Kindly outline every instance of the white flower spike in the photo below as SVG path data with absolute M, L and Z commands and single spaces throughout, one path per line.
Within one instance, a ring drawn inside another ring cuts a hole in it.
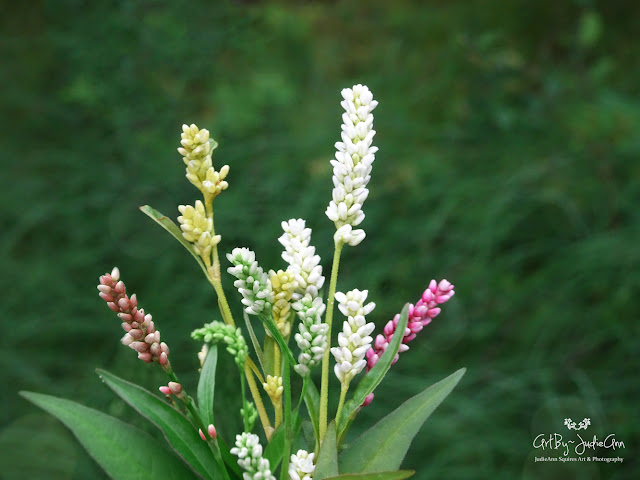
M 333 166 L 333 179 L 334 187 L 331 201 L 326 211 L 327 217 L 334 222 L 338 230 L 334 239 L 336 243 L 342 242 L 354 246 L 359 244 L 365 238 L 365 233 L 362 229 L 352 230 L 350 228 L 360 224 L 364 219 L 365 215 L 361 208 L 369 193 L 367 187 L 377 148 L 371 144 L 376 132 L 372 129 L 373 121 L 372 111 L 376 108 L 378 102 L 374 100 L 371 92 L 367 86 L 358 84 L 349 89 L 343 89 L 341 93 L 343 98 L 341 105 L 345 111 L 342 117 L 342 141 L 335 144 L 337 151 L 334 159 L 330 162 Z M 340 227 L 350 226 L 348 231 Z
M 371 302 L 366 305 L 364 303 L 368 294 L 367 290 L 362 291 L 355 289 L 346 293 L 336 292 L 335 299 L 339 302 L 338 309 L 348 318 L 343 324 L 343 331 L 338 334 L 338 346 L 330 349 L 336 361 L 334 370 L 337 377 L 343 385 L 348 385 L 353 378 L 366 367 L 366 353 L 370 348 L 373 340 L 370 335 L 375 327 L 374 323 L 367 323 L 365 318 L 375 307 L 375 303 Z

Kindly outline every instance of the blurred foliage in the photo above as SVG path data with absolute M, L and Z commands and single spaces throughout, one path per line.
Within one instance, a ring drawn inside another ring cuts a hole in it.
M 280 267 L 280 220 L 306 217 L 328 275 L 333 227 L 323 214 L 330 197 L 332 144 L 339 139 L 339 89 L 366 82 L 380 103 L 376 115 L 378 153 L 365 212 L 366 241 L 344 254 L 339 289 L 368 288 L 377 306 L 375 319 L 380 327 L 408 301 L 415 302 L 430 279 L 446 277 L 456 285 L 456 296 L 402 356 L 353 428 L 363 429 L 400 402 L 464 365 L 469 373 L 419 434 L 404 464 L 419 471 L 415 479 L 637 478 L 640 471 L 633 446 L 640 442 L 637 315 L 640 292 L 639 210 L 640 192 L 640 44 L 636 41 L 640 4 L 627 1 L 491 1 L 247 2 L 166 1 L 100 2 L 38 0 L 1 6 L 0 107 L 7 122 L 0 138 L 2 174 L 0 179 L 2 287 L 0 434 L 2 478 L 102 478 L 97 468 L 56 422 L 34 420 L 34 408 L 15 395 L 22 388 L 68 397 L 146 425 L 99 383 L 93 369 L 100 366 L 153 389 L 165 381 L 158 369 L 148 368 L 119 344 L 120 326 L 94 290 L 99 275 L 118 265 L 130 290 L 135 291 L 171 346 L 173 363 L 190 389 L 195 389 L 198 347 L 187 333 L 217 317 L 215 297 L 188 254 L 136 209 L 147 202 L 167 215 L 177 216 L 177 205 L 194 201 L 197 193 L 183 177 L 183 165 L 176 151 L 182 122 L 207 127 L 221 144 L 212 161 L 231 165 L 230 188 L 216 202 L 216 231 L 223 235 L 222 251 L 241 245 L 254 248 L 263 267 Z M 614 434 L 627 445 L 624 464 L 535 464 L 532 440 L 539 433 L 560 431 L 565 417 L 593 419 L 589 434 Z M 229 440 L 240 429 L 235 378 L 218 380 L 218 405 L 219 433 Z

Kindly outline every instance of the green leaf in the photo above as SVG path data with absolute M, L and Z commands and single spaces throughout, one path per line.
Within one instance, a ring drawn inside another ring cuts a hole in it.
M 308 382 L 308 387 L 304 399 L 316 439 L 317 444 L 319 441 L 319 411 L 320 395 L 315 385 L 310 377 L 304 381 Z
M 19 392 L 23 397 L 57 418 L 68 427 L 88 452 L 110 477 L 117 480 L 136 480 L 142 478 L 161 478 L 181 480 L 195 478 L 195 474 L 177 457 L 151 436 L 111 416 L 69 400 L 32 392 Z
M 364 473 L 381 472 L 399 468 L 408 450 L 413 439 L 422 425 L 430 415 L 455 387 L 465 372 L 463 368 L 441 381 L 429 387 L 421 393 L 413 397 L 405 402 L 356 439 L 340 456 L 340 470 L 346 473 Z
M 268 459 L 270 463 L 270 468 L 273 473 L 282 459 L 284 451 L 285 437 L 286 432 L 283 423 L 273 433 L 264 451 L 264 458 Z
M 200 256 L 196 252 L 192 244 L 183 237 L 181 229 L 169 218 L 148 205 L 146 205 L 138 208 L 167 231 L 187 249 L 196 260 L 208 279 L 209 278 L 209 274 Z
M 260 318 L 267 329 L 280 348 L 281 352 L 289 362 L 292 367 L 296 365 L 293 355 L 286 342 L 286 341 L 278 329 L 275 323 L 271 317 L 265 317 L 267 318 L 260 317 Z
M 137 385 L 122 379 L 108 372 L 98 369 L 97 372 L 101 379 L 120 397 L 142 415 L 162 430 L 166 439 L 178 454 L 199 474 L 205 478 L 214 478 L 222 475 L 221 470 L 222 466 L 218 465 L 207 443 L 202 441 L 197 430 L 187 418 L 163 400 Z
M 367 396 L 377 387 L 384 377 L 389 369 L 397 353 L 403 338 L 403 334 L 394 334 L 392 339 L 387 348 L 376 364 L 359 382 L 352 398 L 345 403 L 338 421 L 338 437 L 341 441 L 345 434 L 350 421 L 355 415 Z M 409 304 L 406 304 L 402 310 L 395 332 L 404 332 L 408 322 L 408 314 Z
M 335 419 L 328 425 L 325 437 L 319 451 L 315 470 L 313 476 L 314 480 L 320 480 L 338 475 L 337 441 Z
M 374 473 L 354 474 L 346 474 L 328 478 L 325 480 L 403 480 L 412 476 L 415 474 L 415 470 L 398 470 L 396 471 L 391 471 Z
M 242 472 L 237 462 L 238 458 L 230 453 L 230 449 L 222 438 L 218 435 L 217 441 L 220 449 L 221 455 L 225 463 L 229 467 L 239 480 L 242 480 L 243 476 Z
M 215 387 L 215 380 L 218 352 L 218 348 L 216 344 L 212 344 L 209 348 L 206 358 L 201 370 L 197 390 L 198 407 L 202 421 L 207 426 L 214 423 L 214 415 L 213 411 Z

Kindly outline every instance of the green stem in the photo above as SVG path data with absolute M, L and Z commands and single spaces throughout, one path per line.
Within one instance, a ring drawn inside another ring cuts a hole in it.
M 259 390 L 253 377 L 253 373 L 247 361 L 245 364 L 245 375 L 257 410 L 264 430 L 268 440 L 269 440 L 273 431 L 268 416 L 261 398 Z
M 342 383 L 341 386 L 341 391 L 339 403 L 336 415 L 336 425 L 339 420 L 342 409 L 345 401 L 346 395 L 347 392 L 349 387 L 349 383 Z
M 281 471 L 280 480 L 289 480 L 288 468 L 291 446 L 293 439 L 292 424 L 291 401 L 291 389 L 290 366 L 288 360 L 285 359 L 283 373 L 284 394 L 285 398 L 284 412 L 285 434 L 285 439 L 284 450 L 282 460 Z
M 178 397 L 186 407 L 196 426 L 205 436 L 209 437 L 207 443 L 226 480 L 230 480 L 230 478 L 220 451 L 217 440 L 208 436 L 208 431 L 194 405 L 193 400 L 184 390 Z M 172 382 L 180 383 L 175 373 L 171 370 L 165 370 Z
M 341 251 L 343 246 L 343 242 L 338 242 L 335 248 L 332 267 L 329 292 L 328 296 L 325 322 L 328 326 L 327 337 L 329 344 L 323 355 L 322 366 L 321 389 L 320 400 L 319 423 L 319 434 L 320 442 L 322 442 L 326 434 L 327 426 L 328 392 L 329 369 L 331 336 L 332 321 L 333 315 L 334 298 L 336 289 L 338 272 Z
M 243 423 L 245 433 L 250 431 L 250 427 L 248 419 L 248 412 L 246 396 L 246 391 L 244 375 L 242 370 L 240 370 L 240 374 L 241 392 L 243 408 Z

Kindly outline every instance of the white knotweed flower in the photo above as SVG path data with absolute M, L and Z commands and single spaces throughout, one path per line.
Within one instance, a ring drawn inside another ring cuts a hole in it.
M 184 162 L 186 165 L 186 176 L 189 181 L 206 195 L 212 199 L 228 187 L 228 183 L 224 180 L 229 171 L 229 165 L 224 165 L 218 173 L 212 165 L 211 153 L 217 146 L 217 142 L 209 137 L 209 131 L 206 129 L 199 129 L 195 124 L 187 125 L 182 125 L 181 146 L 178 151 L 183 157 Z
M 303 376 L 309 374 L 310 370 L 321 362 L 324 353 L 328 346 L 327 337 L 328 325 L 322 322 L 321 318 L 325 310 L 325 306 L 321 297 L 317 297 L 313 298 L 308 292 L 302 299 L 292 305 L 301 320 L 299 324 L 299 333 L 296 333 L 295 338 L 297 344 L 301 351 L 298 357 L 298 364 L 294 367 L 297 373 Z
M 335 160 L 330 160 L 333 167 L 333 179 L 334 187 L 331 201 L 326 211 L 327 217 L 335 223 L 337 229 L 346 225 L 353 227 L 359 225 L 365 217 L 362 206 L 369 193 L 367 186 L 375 156 L 378 148 L 371 144 L 376 131 L 372 129 L 373 119 L 372 111 L 376 108 L 378 102 L 374 100 L 371 92 L 366 86 L 358 84 L 349 89 L 343 89 L 341 93 L 343 98 L 341 105 L 345 111 L 342 117 L 342 141 L 335 144 L 336 149 Z M 354 245 L 360 244 L 365 235 L 364 230 L 353 230 L 348 238 L 336 237 L 336 244 L 340 241 Z
M 211 232 L 213 225 L 212 219 L 207 217 L 203 203 L 199 200 L 197 200 L 194 207 L 190 205 L 181 205 L 177 207 L 182 215 L 178 217 L 183 237 L 194 245 L 196 252 L 204 258 L 209 255 L 213 246 L 218 244 L 221 239 L 220 235 L 211 236 Z
M 305 220 L 301 219 L 292 219 L 281 223 L 284 233 L 278 240 L 285 248 L 281 256 L 290 266 L 289 270 L 295 274 L 298 285 L 293 298 L 298 301 L 305 293 L 309 293 L 314 298 L 318 296 L 318 292 L 323 286 L 325 279 L 322 273 L 322 268 L 319 255 L 315 255 L 315 247 L 310 246 L 310 238 L 312 230 L 305 227 Z
M 230 450 L 231 454 L 238 456 L 238 465 L 244 470 L 243 477 L 244 480 L 276 480 L 270 469 L 270 461 L 262 457 L 263 453 L 262 447 L 259 442 L 259 437 L 254 434 L 244 432 L 236 437 L 235 447 Z
M 245 311 L 249 314 L 270 316 L 274 300 L 273 290 L 269 279 L 269 275 L 260 267 L 255 259 L 255 253 L 247 248 L 236 248 L 226 257 L 234 266 L 228 268 L 228 272 L 237 278 L 234 285 L 243 297 L 241 301 L 245 307 Z
M 338 334 L 338 347 L 331 348 L 331 352 L 335 358 L 336 362 L 334 369 L 336 375 L 342 384 L 348 384 L 366 365 L 366 353 L 370 348 L 373 340 L 370 335 L 376 326 L 372 323 L 367 323 L 365 318 L 375 307 L 375 303 L 371 302 L 366 305 L 364 303 L 368 294 L 368 290 L 360 291 L 355 289 L 346 293 L 337 292 L 334 297 L 339 303 L 338 308 L 348 318 L 343 324 L 343 331 Z
M 315 454 L 314 453 L 310 453 L 304 450 L 298 450 L 296 454 L 292 454 L 290 458 L 289 470 L 288 471 L 290 480 L 311 480 L 315 469 L 315 466 L 313 462 Z

